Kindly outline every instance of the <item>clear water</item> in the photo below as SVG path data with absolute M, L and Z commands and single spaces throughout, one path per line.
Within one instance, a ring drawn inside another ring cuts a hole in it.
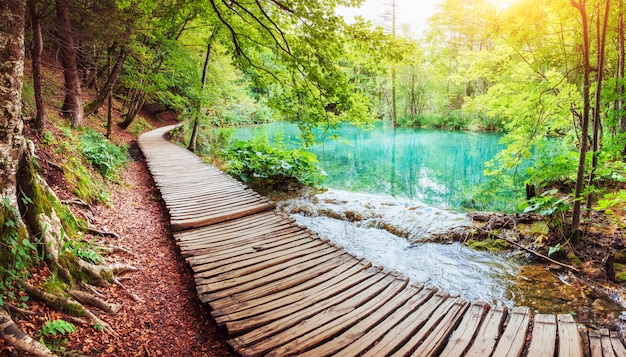
M 495 156 L 503 147 L 498 143 L 502 134 L 446 131 L 391 127 L 378 123 L 372 130 L 362 130 L 350 125 L 345 125 L 332 132 L 317 131 L 317 136 L 324 141 L 307 149 L 317 155 L 321 165 L 328 175 L 322 184 L 327 187 L 342 190 L 357 192 L 380 193 L 400 197 L 415 199 L 438 207 L 459 210 L 471 205 L 468 201 L 472 191 L 481 183 L 488 180 L 484 175 L 484 164 Z M 245 140 L 251 138 L 257 132 L 264 132 L 271 140 L 277 135 L 282 135 L 288 140 L 297 141 L 299 131 L 296 125 L 279 122 L 264 125 L 260 127 L 240 128 L 235 133 L 235 138 Z M 338 140 L 331 139 L 336 135 L 340 136 Z
M 484 163 L 492 158 L 501 148 L 498 142 L 501 135 L 493 134 L 406 129 L 392 129 L 380 125 L 369 131 L 361 131 L 353 127 L 340 128 L 341 140 L 328 140 L 310 148 L 318 157 L 329 178 L 324 183 L 330 190 L 307 197 L 291 197 L 277 204 L 299 222 L 358 256 L 362 256 L 372 262 L 400 272 L 413 280 L 437 287 L 470 300 L 483 300 L 495 305 L 526 305 L 538 312 L 553 313 L 577 312 L 579 317 L 597 319 L 600 314 L 613 314 L 621 308 L 606 300 L 597 300 L 602 308 L 598 313 L 589 301 L 581 295 L 580 290 L 557 273 L 548 272 L 542 265 L 528 264 L 524 257 L 496 255 L 472 250 L 458 243 L 450 244 L 432 243 L 432 238 L 451 232 L 466 234 L 471 231 L 471 221 L 462 210 L 464 195 L 486 179 L 483 175 Z M 236 131 L 233 137 L 244 140 L 249 139 L 259 132 L 263 132 L 271 139 L 279 134 L 286 140 L 297 140 L 298 130 L 294 124 L 274 123 L 258 128 L 243 128 Z M 333 133 L 318 132 L 319 137 L 330 137 Z

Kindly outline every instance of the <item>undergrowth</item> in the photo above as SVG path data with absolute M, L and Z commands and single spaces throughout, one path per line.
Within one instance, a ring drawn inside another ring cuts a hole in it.
M 258 136 L 250 141 L 235 141 L 226 151 L 226 158 L 227 172 L 242 181 L 261 188 L 283 188 L 293 184 L 312 186 L 320 183 L 325 174 L 319 165 L 316 155 L 301 149 L 288 149 L 280 139 L 271 144 L 265 136 Z

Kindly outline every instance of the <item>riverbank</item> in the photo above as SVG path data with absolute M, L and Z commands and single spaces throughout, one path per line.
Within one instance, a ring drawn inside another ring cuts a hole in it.
M 578 243 L 564 242 L 561 229 L 566 229 L 566 225 L 556 225 L 538 214 L 462 213 L 439 209 L 416 201 L 389 196 L 330 190 L 324 192 L 305 190 L 297 194 L 269 194 L 283 210 L 321 235 L 344 246 L 355 254 L 364 256 L 375 264 L 383 264 L 419 281 L 442 287 L 469 300 L 480 299 L 495 304 L 528 306 L 539 313 L 571 313 L 576 315 L 578 321 L 592 327 L 618 328 L 620 312 L 624 310 L 623 285 L 620 281 L 609 279 L 601 263 L 608 252 L 613 252 L 617 259 L 615 266 L 618 278 L 621 268 L 619 257 L 624 248 L 623 234 L 617 223 L 609 221 L 598 212 L 588 224 L 591 231 Z M 546 259 L 549 251 L 560 243 L 563 248 L 551 254 L 550 261 Z M 468 251 L 469 246 L 476 252 Z

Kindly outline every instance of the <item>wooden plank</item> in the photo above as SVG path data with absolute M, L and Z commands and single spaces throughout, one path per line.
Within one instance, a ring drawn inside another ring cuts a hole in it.
M 243 357 L 255 357 L 266 354 L 271 350 L 284 345 L 287 343 L 295 348 L 296 346 L 291 342 L 295 339 L 313 330 L 321 329 L 322 331 L 309 339 L 309 343 L 318 344 L 333 336 L 328 327 L 335 319 L 339 320 L 347 314 L 358 307 L 367 303 L 393 284 L 397 287 L 404 282 L 398 280 L 393 276 L 387 275 L 382 279 L 371 285 L 366 289 L 343 301 L 331 306 L 308 318 L 302 320 L 297 324 L 281 332 L 242 349 L 238 351 Z
M 299 257 L 321 250 L 331 247 L 322 241 L 314 240 L 309 240 L 306 243 L 290 247 L 286 249 L 278 250 L 273 250 L 264 254 L 263 251 L 248 255 L 241 258 L 235 257 L 212 263 L 199 264 L 192 267 L 196 278 L 208 278 L 220 275 L 229 272 L 244 268 L 257 266 L 259 271 L 263 267 L 279 264 L 291 259 Z
M 233 343 L 240 347 L 248 346 L 259 340 L 280 332 L 296 323 L 313 315 L 356 294 L 382 279 L 378 268 L 371 268 L 353 275 L 350 281 L 343 280 L 326 286 L 321 290 L 312 289 L 297 299 L 289 299 L 290 304 L 286 305 L 278 302 L 282 307 L 247 319 L 228 322 L 224 324 L 230 335 L 236 336 L 243 333 L 247 333 L 235 339 Z
M 493 357 L 497 357 L 520 356 L 523 349 L 530 320 L 529 309 L 528 307 L 514 307 L 510 314 L 508 324 L 494 352 Z
M 249 320 L 246 324 L 251 328 L 239 330 L 241 331 L 250 331 L 227 341 L 235 350 L 240 350 L 244 348 L 285 330 L 301 321 L 321 312 L 325 309 L 341 302 L 359 293 L 383 278 L 377 271 L 367 279 L 356 285 L 351 286 L 345 290 L 337 289 L 332 296 L 332 299 L 328 299 L 328 295 L 322 298 L 313 295 L 308 297 L 304 300 L 299 301 L 278 312 L 283 316 L 277 319 L 272 319 L 271 315 L 261 321 Z M 284 310 L 288 310 L 286 314 Z
M 276 274 L 279 278 L 268 284 L 257 284 L 257 280 L 252 280 L 229 289 L 222 290 L 219 295 L 205 297 L 212 308 L 211 314 L 220 322 L 220 316 L 230 313 L 243 310 L 267 303 L 268 299 L 279 299 L 320 284 L 336 276 L 357 265 L 364 267 L 371 267 L 341 252 L 336 252 L 329 256 L 323 256 L 317 259 L 307 261 L 276 272 L 270 275 Z
M 466 350 L 477 333 L 480 325 L 489 307 L 487 303 L 483 301 L 473 302 L 457 329 L 451 337 L 450 340 L 440 356 L 445 357 L 454 357 L 461 356 Z
M 413 336 L 396 351 L 391 356 L 408 356 L 412 354 L 418 356 L 429 357 L 437 354 L 450 334 L 459 323 L 469 303 L 458 297 L 453 299 L 449 299 L 446 303 L 438 308 L 420 330 Z
M 550 314 L 537 314 L 534 318 L 532 336 L 528 352 L 528 355 L 542 357 L 553 357 L 556 347 L 557 328 L 556 317 Z
M 626 357 L 626 349 L 617 331 L 610 331 L 610 341 L 611 343 L 616 356 L 621 357 Z
M 491 308 L 487 314 L 470 349 L 466 352 L 466 357 L 475 357 L 490 356 L 495 347 L 502 330 L 503 323 L 507 315 L 507 308 L 503 306 L 497 306 Z
M 615 357 L 615 355 L 611 341 L 609 333 L 609 330 L 605 328 L 601 329 L 600 330 L 600 334 L 602 350 L 602 355 L 605 357 Z
M 596 330 L 589 330 L 588 332 L 591 357 L 601 357 L 603 356 L 603 352 L 600 332 Z
M 235 304 L 222 307 L 220 313 L 225 316 L 216 318 L 217 323 L 239 320 L 264 313 L 270 313 L 275 310 L 291 304 L 296 300 L 306 298 L 308 294 L 319 292 L 333 287 L 337 284 L 343 284 L 345 279 L 356 279 L 350 284 L 356 284 L 366 276 L 354 277 L 362 271 L 372 266 L 366 262 L 357 262 L 348 260 L 345 264 L 338 264 L 337 269 L 332 269 L 332 273 L 341 272 L 335 276 L 330 273 L 324 273 L 317 276 L 311 276 L 310 280 L 290 288 L 286 292 L 280 291 L 272 294 L 259 297 L 253 300 L 241 301 Z M 246 292 L 250 288 L 254 289 L 265 285 L 274 288 L 283 285 L 282 280 L 268 281 L 269 277 L 261 276 L 263 272 L 259 272 L 260 279 L 251 279 L 247 284 L 233 285 L 230 289 L 207 294 L 207 301 L 211 301 L 211 299 L 222 298 Z M 277 278 L 287 277 L 283 270 L 278 270 L 276 274 Z
M 377 341 L 373 340 L 369 340 L 370 349 L 362 355 L 371 357 L 382 356 L 388 356 L 400 346 L 412 338 L 431 317 L 436 313 L 441 314 L 452 306 L 452 299 L 448 299 L 449 294 L 444 292 L 435 294 L 416 310 L 412 311 L 408 316 L 398 323 L 392 319 L 384 322 L 380 325 L 385 331 L 385 335 L 373 346 L 371 345 Z M 353 355 L 351 346 L 342 352 L 347 352 L 347 355 Z M 364 335 L 360 340 L 368 336 Z
M 261 212 L 275 208 L 275 205 L 271 204 L 260 204 L 258 205 L 251 205 L 248 207 L 244 207 L 238 210 L 234 210 L 220 215 L 210 215 L 208 214 L 197 218 L 181 219 L 171 219 L 171 229 L 174 231 L 180 231 L 193 228 L 196 228 L 242 217 L 248 215 Z
M 356 306 L 339 320 L 334 309 L 325 310 L 326 316 L 317 316 L 327 319 L 322 323 L 317 324 L 322 326 L 303 334 L 286 345 L 273 350 L 266 355 L 271 356 L 278 357 L 286 355 L 299 355 L 307 349 L 316 345 L 329 344 L 336 344 L 335 338 L 343 331 L 354 325 L 358 322 L 376 312 L 398 295 L 408 285 L 408 279 L 395 279 L 393 283 L 388 286 L 386 290 L 363 304 Z M 400 295 L 406 296 L 404 293 Z M 304 320 L 301 324 L 305 324 Z
M 272 214 L 277 211 L 268 211 L 249 216 L 236 220 L 219 223 L 211 226 L 198 228 L 182 232 L 177 232 L 173 234 L 174 238 L 180 242 L 192 242 L 199 239 L 204 240 L 208 238 L 215 244 L 222 242 L 228 242 L 232 239 L 238 237 L 237 233 L 246 233 L 250 231 L 257 231 L 266 225 L 269 228 L 280 226 L 292 226 L 294 224 L 277 215 Z
M 192 255 L 187 259 L 190 266 L 206 266 L 217 263 L 227 261 L 231 264 L 235 261 L 241 261 L 247 259 L 252 256 L 266 255 L 316 241 L 303 232 L 288 235 L 275 237 L 267 236 L 265 240 L 250 240 L 246 244 L 230 249 L 216 252 L 212 250 L 208 251 L 202 248 L 190 249 L 181 247 L 185 254 Z
M 270 274 L 301 263 L 337 252 L 338 251 L 332 247 L 295 253 L 287 257 L 263 262 L 263 264 L 257 264 L 233 270 L 229 270 L 216 276 L 204 277 L 195 276 L 198 294 L 200 294 L 224 290 L 255 278 L 259 279 L 260 274 Z
M 309 232 L 298 227 L 290 227 L 286 226 L 273 232 L 257 234 L 251 232 L 236 239 L 232 239 L 232 243 L 219 242 L 213 245 L 209 240 L 208 242 L 198 241 L 188 244 L 179 244 L 181 250 L 193 251 L 197 252 L 194 256 L 187 259 L 190 265 L 194 264 L 204 256 L 208 257 L 225 256 L 244 249 L 253 248 L 257 250 L 264 250 L 263 245 L 279 243 L 278 242 L 297 237 L 301 238 L 306 237 L 310 239 L 317 239 L 317 237 L 311 235 Z
M 582 343 L 578 329 L 572 315 L 566 314 L 557 314 L 558 336 L 558 357 L 582 357 L 583 355 Z
M 335 338 L 333 340 L 304 352 L 299 353 L 299 357 L 313 357 L 339 355 L 339 352 L 347 346 L 352 344 L 349 351 L 342 351 L 340 355 L 355 355 L 350 351 L 364 350 L 368 348 L 375 341 L 388 331 L 378 328 L 381 323 L 392 316 L 399 322 L 402 317 L 411 312 L 432 296 L 437 289 L 429 288 L 422 291 L 423 285 L 418 286 L 412 285 L 394 296 L 394 298 L 375 311 L 364 318 Z M 362 341 L 370 343 L 360 348 L 356 346 L 356 341 Z M 367 338 L 362 337 L 367 334 Z

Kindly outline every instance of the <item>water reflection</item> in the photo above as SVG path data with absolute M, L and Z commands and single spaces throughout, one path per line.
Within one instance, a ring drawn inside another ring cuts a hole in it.
M 371 130 L 361 130 L 353 126 L 344 125 L 332 133 L 340 136 L 341 140 L 329 140 L 330 133 L 317 133 L 322 142 L 308 149 L 316 154 L 328 176 L 324 183 L 326 187 L 358 192 L 382 193 L 399 197 L 412 198 L 440 207 L 459 209 L 463 206 L 463 200 L 472 189 L 487 178 L 483 175 L 485 161 L 491 160 L 502 147 L 497 143 L 502 135 L 489 133 L 456 132 L 407 128 L 392 128 L 379 123 Z M 298 130 L 296 125 L 285 123 L 271 123 L 261 127 L 271 140 L 278 133 L 291 140 L 297 140 Z M 235 137 L 246 140 L 253 136 L 255 128 L 243 128 L 236 131 Z

